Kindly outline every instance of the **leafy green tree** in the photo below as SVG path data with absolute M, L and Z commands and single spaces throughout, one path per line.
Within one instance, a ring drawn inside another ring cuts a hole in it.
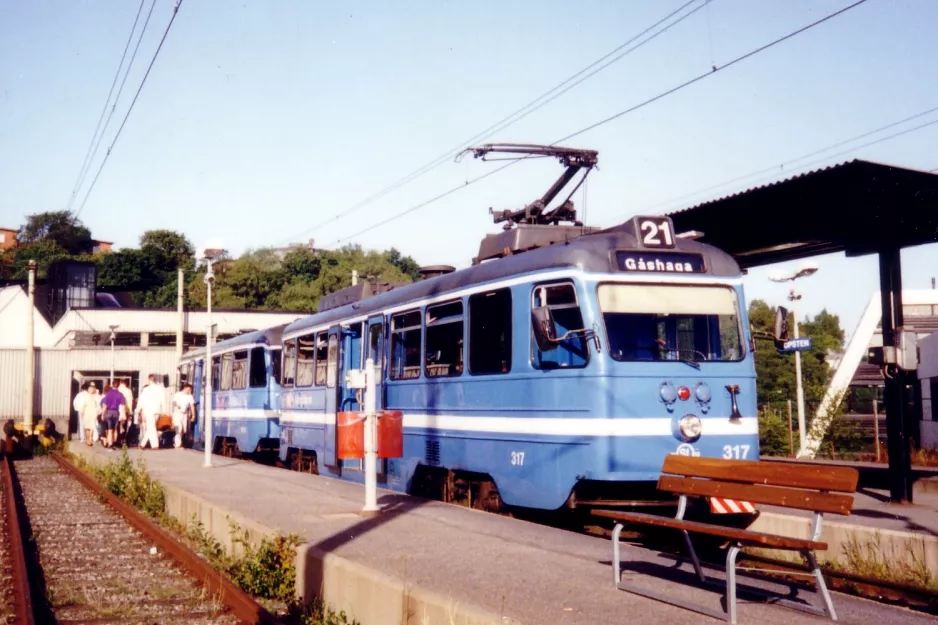
M 20 245 L 25 246 L 42 242 L 51 243 L 68 255 L 78 255 L 90 252 L 92 239 L 90 231 L 69 211 L 55 211 L 28 215 L 26 224 L 19 229 L 17 239 Z
M 776 350 L 771 340 L 758 339 L 755 360 L 757 379 L 757 401 L 760 407 L 760 429 L 763 433 L 763 444 L 775 447 L 768 439 L 775 435 L 769 434 L 774 426 L 773 417 L 765 417 L 766 413 L 777 416 L 785 426 L 785 451 L 787 455 L 787 401 L 792 400 L 793 419 L 797 409 L 794 353 L 781 354 Z M 805 414 L 808 428 L 827 389 L 833 373 L 828 363 L 829 351 L 839 352 L 843 349 L 844 333 L 840 326 L 839 317 L 823 310 L 813 318 L 800 321 L 800 335 L 812 338 L 812 349 L 801 353 L 802 369 L 802 381 L 805 398 Z M 774 330 L 775 309 L 761 299 L 750 302 L 749 317 L 753 331 L 771 335 Z M 789 328 L 794 329 L 794 319 L 789 313 Z

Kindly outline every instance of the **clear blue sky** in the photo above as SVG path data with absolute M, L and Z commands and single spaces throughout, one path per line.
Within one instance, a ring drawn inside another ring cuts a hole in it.
M 396 247 L 424 264 L 468 265 L 484 233 L 496 231 L 487 208 L 515 208 L 539 196 L 561 171 L 557 161 L 523 163 L 369 233 L 353 237 L 359 230 L 498 166 L 470 158 L 447 163 L 384 198 L 313 232 L 306 232 L 506 116 L 679 7 L 683 2 L 519 0 L 513 3 L 410 2 L 406 5 L 202 0 L 186 0 L 117 145 L 80 216 L 96 237 L 132 247 L 146 228 L 181 229 L 197 246 L 218 242 L 234 252 L 314 237 L 321 247 L 350 239 L 367 247 Z M 607 227 L 638 213 L 671 210 L 780 178 L 825 154 L 772 173 L 683 198 L 687 194 L 790 159 L 938 105 L 937 41 L 938 3 L 928 0 L 873 0 L 785 43 L 571 141 L 570 145 L 600 150 L 600 169 L 589 177 L 586 221 Z M 138 8 L 136 0 L 8 2 L 0 24 L 0 225 L 18 227 L 28 213 L 65 208 Z M 846 0 L 716 0 L 672 29 L 489 141 L 548 143 L 639 102 L 850 3 Z M 877 283 L 875 257 L 851 258 L 819 257 L 820 272 L 803 281 L 801 310 L 812 314 L 824 307 L 839 315 L 850 333 Z M 820 163 L 863 158 L 928 170 L 938 168 L 937 125 Z M 116 112 L 75 206 L 79 204 L 122 118 L 172 12 L 174 0 L 159 0 Z M 938 269 L 938 245 L 903 252 L 905 287 L 926 289 Z M 782 304 L 787 288 L 765 279 L 777 266 L 751 272 L 746 282 L 749 295 Z M 936 112 L 896 130 L 938 118 Z

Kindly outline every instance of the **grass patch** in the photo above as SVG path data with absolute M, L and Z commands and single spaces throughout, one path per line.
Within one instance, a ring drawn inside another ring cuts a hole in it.
M 844 546 L 844 562 L 824 563 L 831 569 L 842 570 L 864 576 L 932 590 L 938 590 L 938 582 L 932 574 L 927 564 L 926 559 L 924 542 L 917 543 L 907 539 L 901 547 L 886 548 L 883 544 L 878 531 L 873 539 L 861 541 L 852 536 Z
M 316 597 L 309 605 L 302 605 L 295 593 L 296 574 L 295 563 L 296 549 L 303 542 L 298 534 L 263 537 L 258 545 L 250 539 L 249 532 L 229 519 L 229 531 L 234 548 L 230 551 L 204 528 L 203 524 L 194 516 L 189 524 L 184 524 L 165 512 L 166 497 L 162 485 L 149 475 L 142 458 L 135 463 L 131 461 L 126 448 L 122 449 L 119 457 L 102 464 L 91 463 L 64 448 L 60 453 L 89 474 L 112 493 L 158 522 L 161 526 L 175 534 L 186 544 L 236 585 L 289 625 L 359 625 L 343 612 L 335 612 Z

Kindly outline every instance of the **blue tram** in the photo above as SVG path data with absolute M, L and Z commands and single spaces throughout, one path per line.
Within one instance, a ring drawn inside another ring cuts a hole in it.
M 248 333 L 214 344 L 212 351 L 212 392 L 205 394 L 205 349 L 189 352 L 179 363 L 180 379 L 192 383 L 196 412 L 196 421 L 193 427 L 193 446 L 205 448 L 205 424 L 203 406 L 206 397 L 212 397 L 212 450 L 230 456 L 245 453 L 276 452 L 280 438 L 279 419 L 280 396 L 281 336 L 284 325 L 272 328 Z
M 285 326 L 279 338 L 263 344 L 263 354 L 273 358 L 281 346 L 279 429 L 273 419 L 245 420 L 277 440 L 280 460 L 295 469 L 356 482 L 364 482 L 362 461 L 337 459 L 336 413 L 361 409 L 361 397 L 346 385 L 346 374 L 371 358 L 376 365 L 377 407 L 403 411 L 404 457 L 378 461 L 378 484 L 389 489 L 498 512 L 503 506 L 547 510 L 640 505 L 659 498 L 654 486 L 667 453 L 758 460 L 759 449 L 754 358 L 740 267 L 729 254 L 674 231 L 669 217 L 639 217 L 609 230 L 588 227 L 577 221 L 569 199 L 550 213 L 543 209 L 577 169 L 595 164 L 595 152 L 550 148 L 570 169 L 544 197 L 521 210 L 496 213 L 495 222 L 510 222 L 501 233 L 486 236 L 470 268 L 432 268 L 421 281 L 402 285 L 355 285 L 324 298 L 317 312 Z M 218 422 L 235 412 L 223 369 L 216 400 Z M 256 333 L 218 344 L 216 349 L 228 355 L 260 345 Z M 232 423 L 227 430 L 245 450 L 261 439 L 247 436 Z M 275 364 L 266 360 L 271 398 L 273 394 Z M 272 400 L 263 410 L 277 410 Z
M 404 412 L 404 458 L 379 461 L 379 484 L 394 491 L 417 492 L 490 510 L 507 505 L 544 509 L 635 500 L 635 486 L 655 482 L 665 453 L 748 459 L 758 458 L 755 373 L 740 268 L 730 256 L 710 246 L 671 235 L 669 218 L 647 218 L 602 232 L 594 232 L 365 297 L 339 293 L 351 302 L 290 323 L 283 331 L 280 458 L 298 469 L 363 482 L 361 462 L 336 459 L 336 412 L 361 409 L 355 391 L 345 388 L 345 374 L 371 357 L 378 366 L 378 406 Z M 649 245 L 646 223 L 669 235 L 672 245 L 663 250 Z

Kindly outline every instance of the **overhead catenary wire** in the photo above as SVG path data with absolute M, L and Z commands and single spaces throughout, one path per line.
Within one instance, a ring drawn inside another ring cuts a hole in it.
M 790 165 L 870 136 L 938 111 L 938 106 L 924 111 L 849 138 L 810 152 L 776 165 L 733 178 L 717 184 L 665 200 L 645 207 L 645 211 L 676 203 L 685 199 L 763 174 L 776 172 Z M 875 142 L 852 148 L 849 151 L 863 148 L 907 133 L 904 132 L 889 136 Z M 917 130 L 932 124 L 926 124 L 909 130 Z M 836 157 L 838 155 L 829 155 L 822 160 Z
M 152 58 L 130 105 L 104 157 L 92 182 L 87 191 L 81 204 L 76 212 L 75 217 L 79 215 L 83 209 L 102 172 L 131 113 L 143 88 L 175 20 L 183 0 L 177 0 L 174 6 L 172 15 L 162 36 L 158 46 Z
M 745 60 L 809 30 L 862 4 L 868 0 L 857 0 L 857 1 L 839 10 L 781 37 L 736 58 L 721 66 L 714 66 L 711 71 L 705 72 L 673 88 L 588 126 L 564 137 L 556 141 L 552 145 L 571 139 L 637 110 L 706 78 L 714 75 Z
M 91 140 L 85 154 L 84 160 L 80 169 L 78 178 L 74 186 L 67 204 L 67 210 L 71 210 L 71 205 L 74 201 L 84 175 L 87 170 L 93 148 L 103 121 L 125 60 L 145 2 L 145 0 L 141 0 L 136 15 L 135 19 L 123 51 L 120 61 L 98 120 Z
M 410 182 L 419 178 L 447 162 L 456 154 L 475 142 L 483 140 L 511 126 L 537 111 L 573 88 L 615 63 L 619 61 L 680 23 L 714 0 L 706 0 L 700 5 L 628 49 L 622 50 L 699 0 L 690 0 L 681 6 L 584 68 L 573 74 L 560 83 L 487 128 L 455 145 L 419 168 L 353 205 L 347 209 L 291 237 L 301 236 L 315 231 L 368 205 Z M 617 53 L 619 54 L 583 77 L 582 75 Z M 581 76 L 582 77 L 571 84 L 567 84 Z
M 735 58 L 727 63 L 695 77 L 626 109 L 557 140 L 549 145 L 553 146 L 615 120 L 686 88 L 704 79 L 754 56 L 777 45 L 809 30 L 866 2 L 868 0 L 858 0 L 851 4 L 753 50 Z M 502 171 L 524 159 L 519 159 L 452 188 L 436 196 L 393 215 L 388 218 L 345 237 L 338 239 L 335 244 L 354 238 L 427 206 L 457 191 Z

